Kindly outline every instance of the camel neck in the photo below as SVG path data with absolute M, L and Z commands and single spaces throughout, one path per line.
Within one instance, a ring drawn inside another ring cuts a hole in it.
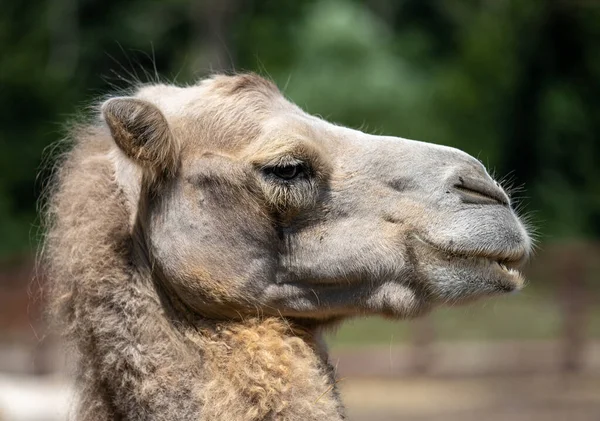
M 333 370 L 326 360 L 326 352 L 320 342 L 319 335 L 296 326 L 282 318 L 255 318 L 242 321 L 217 323 L 211 330 L 201 332 L 202 338 L 201 343 L 204 354 L 204 370 L 206 381 L 202 392 L 204 404 L 203 419 L 255 420 L 343 420 L 342 409 L 335 383 Z

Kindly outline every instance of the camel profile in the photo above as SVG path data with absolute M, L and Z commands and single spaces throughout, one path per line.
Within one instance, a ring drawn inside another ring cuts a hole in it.
M 250 73 L 232 76 L 214 76 L 187 88 L 160 84 L 140 87 L 131 97 L 113 97 L 102 104 L 94 121 L 73 131 L 71 150 L 62 158 L 50 187 L 47 215 L 48 226 L 43 255 L 52 295 L 52 311 L 76 350 L 78 403 L 74 420 L 341 420 L 345 417 L 321 335 L 323 329 L 355 315 L 382 315 L 403 319 L 417 316 L 440 304 L 455 303 L 521 289 L 523 280 L 517 268 L 529 253 L 531 242 L 508 197 L 477 160 L 453 148 L 392 137 L 375 136 L 335 125 L 310 115 L 288 102 L 271 82 Z

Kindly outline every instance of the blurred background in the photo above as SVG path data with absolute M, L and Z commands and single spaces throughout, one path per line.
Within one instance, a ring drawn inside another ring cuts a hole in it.
M 71 404 L 71 386 L 62 373 L 65 359 L 55 338 L 46 335 L 41 315 L 43 304 L 38 291 L 43 282 L 43 272 L 32 282 L 35 252 L 40 234 L 36 203 L 49 167 L 43 163 L 49 147 L 63 136 L 65 125 L 101 97 L 129 86 L 132 80 L 153 81 L 158 73 L 163 81 L 186 84 L 217 71 L 253 71 L 273 79 L 289 98 L 309 112 L 335 122 L 373 133 L 394 135 L 458 147 L 479 158 L 511 189 L 519 211 L 529 222 L 538 239 L 537 255 L 526 269 L 530 285 L 518 295 L 459 308 L 443 309 L 415 322 L 394 322 L 376 319 L 350 321 L 329 338 L 350 420 L 600 420 L 600 401 L 600 165 L 600 0 L 268 0 L 144 0 L 121 1 L 63 0 L 3 0 L 0 25 L 0 420 L 61 420 Z

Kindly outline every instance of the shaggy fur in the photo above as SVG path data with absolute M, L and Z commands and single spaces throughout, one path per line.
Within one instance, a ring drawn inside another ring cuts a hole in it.
M 53 318 L 60 321 L 66 337 L 73 344 L 79 357 L 77 379 L 78 404 L 72 419 L 101 421 L 108 420 L 340 420 L 343 412 L 334 383 L 333 372 L 320 345 L 316 329 L 309 331 L 289 320 L 273 317 L 256 317 L 234 322 L 222 322 L 181 314 L 182 304 L 176 303 L 153 279 L 148 263 L 136 250 L 130 224 L 131 213 L 124 193 L 115 180 L 115 170 L 111 155 L 114 151 L 113 141 L 106 127 L 94 126 L 77 129 L 73 138 L 74 146 L 61 163 L 50 186 L 47 219 L 48 228 L 42 260 L 50 282 Z
M 369 313 L 411 318 L 444 301 L 458 301 L 518 289 L 523 283 L 514 266 L 527 256 L 531 241 L 505 196 L 475 159 L 455 149 L 396 138 L 376 137 L 327 123 L 307 114 L 285 100 L 272 83 L 252 74 L 230 77 L 218 76 L 186 88 L 164 85 L 143 86 L 134 97 L 111 98 L 102 105 L 100 118 L 72 133 L 73 146 L 58 165 L 48 193 L 46 238 L 42 255 L 49 281 L 51 310 L 78 357 L 77 376 L 78 405 L 72 418 L 85 421 L 133 420 L 312 420 L 329 421 L 345 419 L 320 333 L 323 326 L 346 317 Z M 295 167 L 299 175 L 290 180 L 276 175 L 279 169 Z

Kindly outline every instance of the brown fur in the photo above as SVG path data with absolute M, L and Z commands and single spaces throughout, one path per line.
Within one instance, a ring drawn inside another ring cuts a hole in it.
M 123 192 L 117 186 L 110 153 L 113 149 L 113 141 L 106 127 L 96 125 L 76 131 L 74 148 L 64 158 L 50 186 L 47 219 L 48 228 L 43 256 L 44 265 L 51 281 L 52 313 L 75 348 L 78 359 L 77 387 L 79 404 L 73 418 L 79 420 L 324 420 L 341 419 L 341 407 L 334 387 L 331 369 L 316 348 L 315 331 L 295 334 L 290 321 L 269 317 L 226 323 L 218 323 L 203 319 L 190 320 L 152 278 L 148 265 L 135 251 L 135 241 L 129 222 L 131 217 Z M 251 83 L 243 79 L 237 89 L 242 89 Z

